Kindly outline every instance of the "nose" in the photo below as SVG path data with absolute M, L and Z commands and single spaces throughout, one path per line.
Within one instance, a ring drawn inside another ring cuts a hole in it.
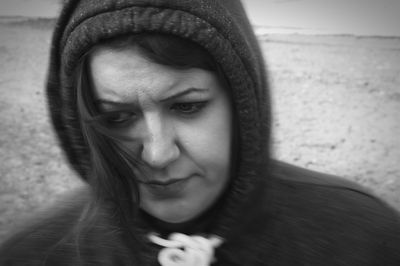
M 143 145 L 142 152 L 141 156 L 143 161 L 151 167 L 158 169 L 162 169 L 166 167 L 178 158 L 180 154 L 180 150 L 177 144 L 177 139 L 175 130 L 173 126 L 168 123 L 168 120 L 164 120 L 159 116 L 155 114 L 150 114 L 145 119 L 146 131 L 143 140 Z

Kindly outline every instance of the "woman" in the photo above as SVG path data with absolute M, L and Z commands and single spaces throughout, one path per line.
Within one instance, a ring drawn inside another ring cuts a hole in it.
M 54 33 L 47 87 L 49 106 L 53 124 L 70 164 L 89 185 L 70 196 L 69 203 L 57 208 L 7 241 L 0 250 L 0 265 L 323 265 L 400 265 L 400 222 L 398 214 L 384 204 L 355 185 L 337 178 L 302 169 L 269 159 L 270 109 L 264 63 L 255 36 L 239 1 L 189 0 L 185 1 L 145 0 L 104 1 L 72 0 L 65 4 Z

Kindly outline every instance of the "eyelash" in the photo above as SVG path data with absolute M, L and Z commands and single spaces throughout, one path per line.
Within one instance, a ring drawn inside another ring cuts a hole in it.
M 209 102 L 205 101 L 200 101 L 202 102 L 188 102 L 176 103 L 172 105 L 170 109 L 181 114 L 185 115 L 189 115 L 197 113 L 203 109 L 207 104 Z M 191 109 L 187 110 L 187 108 L 185 111 L 185 107 L 189 107 Z
M 137 116 L 136 113 L 128 111 L 113 111 L 111 112 L 107 112 L 98 116 L 97 120 L 101 120 L 100 121 L 107 126 L 116 127 L 121 127 L 125 126 L 128 122 L 133 122 Z

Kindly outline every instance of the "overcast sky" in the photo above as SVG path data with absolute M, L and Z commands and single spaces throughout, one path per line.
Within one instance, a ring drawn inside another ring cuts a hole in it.
M 368 35 L 393 35 L 400 36 L 400 0 L 243 0 L 249 14 L 251 21 L 256 25 L 263 25 L 282 28 L 304 28 L 314 30 L 317 32 L 324 31 L 335 33 L 344 33 Z M 0 0 L 0 16 L 9 15 L 35 16 L 46 17 L 54 17 L 58 13 L 60 0 Z
M 309 28 L 319 30 L 319 29 L 337 33 L 350 33 L 372 35 L 393 35 L 400 36 L 400 0 L 244 0 L 250 16 L 254 24 L 267 25 L 277 27 L 292 27 Z

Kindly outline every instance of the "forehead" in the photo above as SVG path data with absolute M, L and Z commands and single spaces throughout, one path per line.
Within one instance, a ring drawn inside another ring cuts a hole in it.
M 218 89 L 220 87 L 218 78 L 214 73 L 204 70 L 196 68 L 186 69 L 178 69 L 155 63 L 145 57 L 140 50 L 134 47 L 130 47 L 115 49 L 103 46 L 99 46 L 90 54 L 89 61 L 89 69 L 93 85 L 94 95 L 98 98 L 103 98 L 114 101 L 137 100 L 144 98 L 159 99 L 171 93 L 190 88 Z

